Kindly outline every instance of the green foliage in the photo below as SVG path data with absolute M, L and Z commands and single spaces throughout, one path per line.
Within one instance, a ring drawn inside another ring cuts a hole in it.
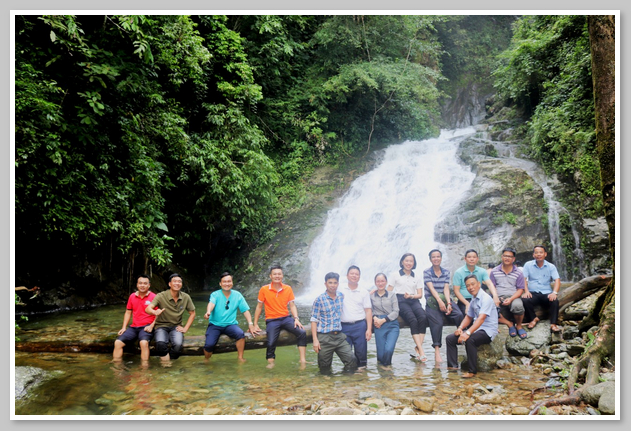
M 504 223 L 507 223 L 512 225 L 516 225 L 517 224 L 517 220 L 516 215 L 511 212 L 504 212 L 502 213 L 497 215 L 493 220 L 495 224 L 500 225 Z
M 526 138 L 530 146 L 530 154 L 541 161 L 548 172 L 556 172 L 563 178 L 576 184 L 582 197 L 581 201 L 594 201 L 592 209 L 586 216 L 598 216 L 601 212 L 602 204 L 599 168 L 596 155 L 593 102 L 589 38 L 585 16 L 538 16 L 521 17 L 515 24 L 515 33 L 510 46 L 501 56 L 502 65 L 495 71 L 495 86 L 503 97 L 530 113 Z

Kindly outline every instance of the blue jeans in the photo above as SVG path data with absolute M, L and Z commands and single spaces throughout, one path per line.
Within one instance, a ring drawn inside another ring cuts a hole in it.
M 203 349 L 207 352 L 212 353 L 221 335 L 225 334 L 232 339 L 238 340 L 245 338 L 243 330 L 237 325 L 229 325 L 224 327 L 215 325 L 209 322 L 206 333 L 206 339 L 205 344 Z
M 365 367 L 367 364 L 367 342 L 366 338 L 367 324 L 366 319 L 352 323 L 341 323 L 343 333 L 347 336 L 347 340 L 354 352 L 358 367 Z
M 400 330 L 398 320 L 394 320 L 392 321 L 386 322 L 379 328 L 374 328 L 375 339 L 377 351 L 377 361 L 383 365 L 391 365 L 393 355 L 396 343 L 397 342 Z M 376 316 L 381 318 L 383 316 Z
M 184 334 L 176 330 L 176 327 L 162 327 L 155 329 L 155 341 L 157 354 L 162 357 L 165 357 L 168 353 L 171 359 L 177 359 L 181 355 L 183 343 Z M 169 341 L 171 345 L 171 349 L 169 351 Z
M 267 348 L 266 355 L 266 359 L 271 359 L 275 358 L 275 354 L 276 346 L 281 328 L 295 335 L 297 339 L 297 347 L 306 346 L 306 330 L 294 326 L 295 322 L 291 315 L 279 318 L 266 320 Z

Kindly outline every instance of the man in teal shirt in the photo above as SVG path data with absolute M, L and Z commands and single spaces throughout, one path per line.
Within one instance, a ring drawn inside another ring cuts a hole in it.
M 241 293 L 232 290 L 233 284 L 232 275 L 225 271 L 221 276 L 220 283 L 221 289 L 213 292 L 210 297 L 206 313 L 203 318 L 209 319 L 209 323 L 206 333 L 206 339 L 204 347 L 205 362 L 208 362 L 213 353 L 219 338 L 222 334 L 226 334 L 231 338 L 236 340 L 236 346 L 238 354 L 238 360 L 244 362 L 245 335 L 242 329 L 238 325 L 236 316 L 238 311 L 242 312 L 247 321 L 251 334 L 253 329 L 253 323 L 248 305 Z
M 487 270 L 476 265 L 479 259 L 477 251 L 473 249 L 469 249 L 465 253 L 464 257 L 466 264 L 454 272 L 452 284 L 455 294 L 458 299 L 458 306 L 464 315 L 466 316 L 472 296 L 467 290 L 463 279 L 469 275 L 475 275 L 476 279 L 487 286 L 497 307 L 501 304 L 495 288 L 491 281 Z

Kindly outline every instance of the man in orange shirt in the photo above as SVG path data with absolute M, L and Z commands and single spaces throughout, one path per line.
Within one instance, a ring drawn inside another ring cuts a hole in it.
M 270 272 L 271 283 L 265 286 L 261 287 L 258 297 L 258 303 L 255 310 L 253 334 L 255 335 L 262 331 L 258 325 L 258 320 L 261 314 L 263 306 L 265 306 L 265 314 L 267 338 L 267 350 L 266 357 L 270 368 L 274 366 L 276 345 L 281 328 L 296 336 L 301 365 L 306 364 L 306 333 L 303 326 L 299 320 L 298 311 L 294 302 L 295 298 L 291 287 L 282 283 L 283 279 L 283 274 L 282 267 L 276 265 L 271 267 Z M 288 311 L 288 304 L 291 311 L 291 317 Z

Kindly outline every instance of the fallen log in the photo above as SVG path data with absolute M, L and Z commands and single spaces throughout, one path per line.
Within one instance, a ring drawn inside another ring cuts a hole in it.
M 612 275 L 596 275 L 594 276 L 587 277 L 560 292 L 559 298 L 560 315 L 566 309 L 573 304 L 605 288 L 612 280 Z
M 15 342 L 15 350 L 25 352 L 81 353 L 112 353 L 116 336 L 108 336 L 101 340 L 88 342 L 74 341 L 21 342 Z M 201 335 L 195 336 L 185 336 L 182 355 L 203 355 L 203 348 L 205 341 L 205 336 Z M 246 340 L 245 350 L 267 348 L 267 339 L 266 332 L 263 331 L 256 336 L 252 336 L 249 332 L 245 332 Z M 235 341 L 225 335 L 221 335 L 215 348 L 215 353 L 223 353 L 236 351 Z M 296 343 L 296 338 L 293 334 L 281 329 L 277 345 L 282 346 L 291 345 Z M 127 353 L 140 354 L 139 347 L 135 346 L 126 346 L 124 350 Z M 305 328 L 307 335 L 307 342 L 312 343 L 311 328 Z M 150 348 L 153 352 L 155 346 L 152 341 Z

